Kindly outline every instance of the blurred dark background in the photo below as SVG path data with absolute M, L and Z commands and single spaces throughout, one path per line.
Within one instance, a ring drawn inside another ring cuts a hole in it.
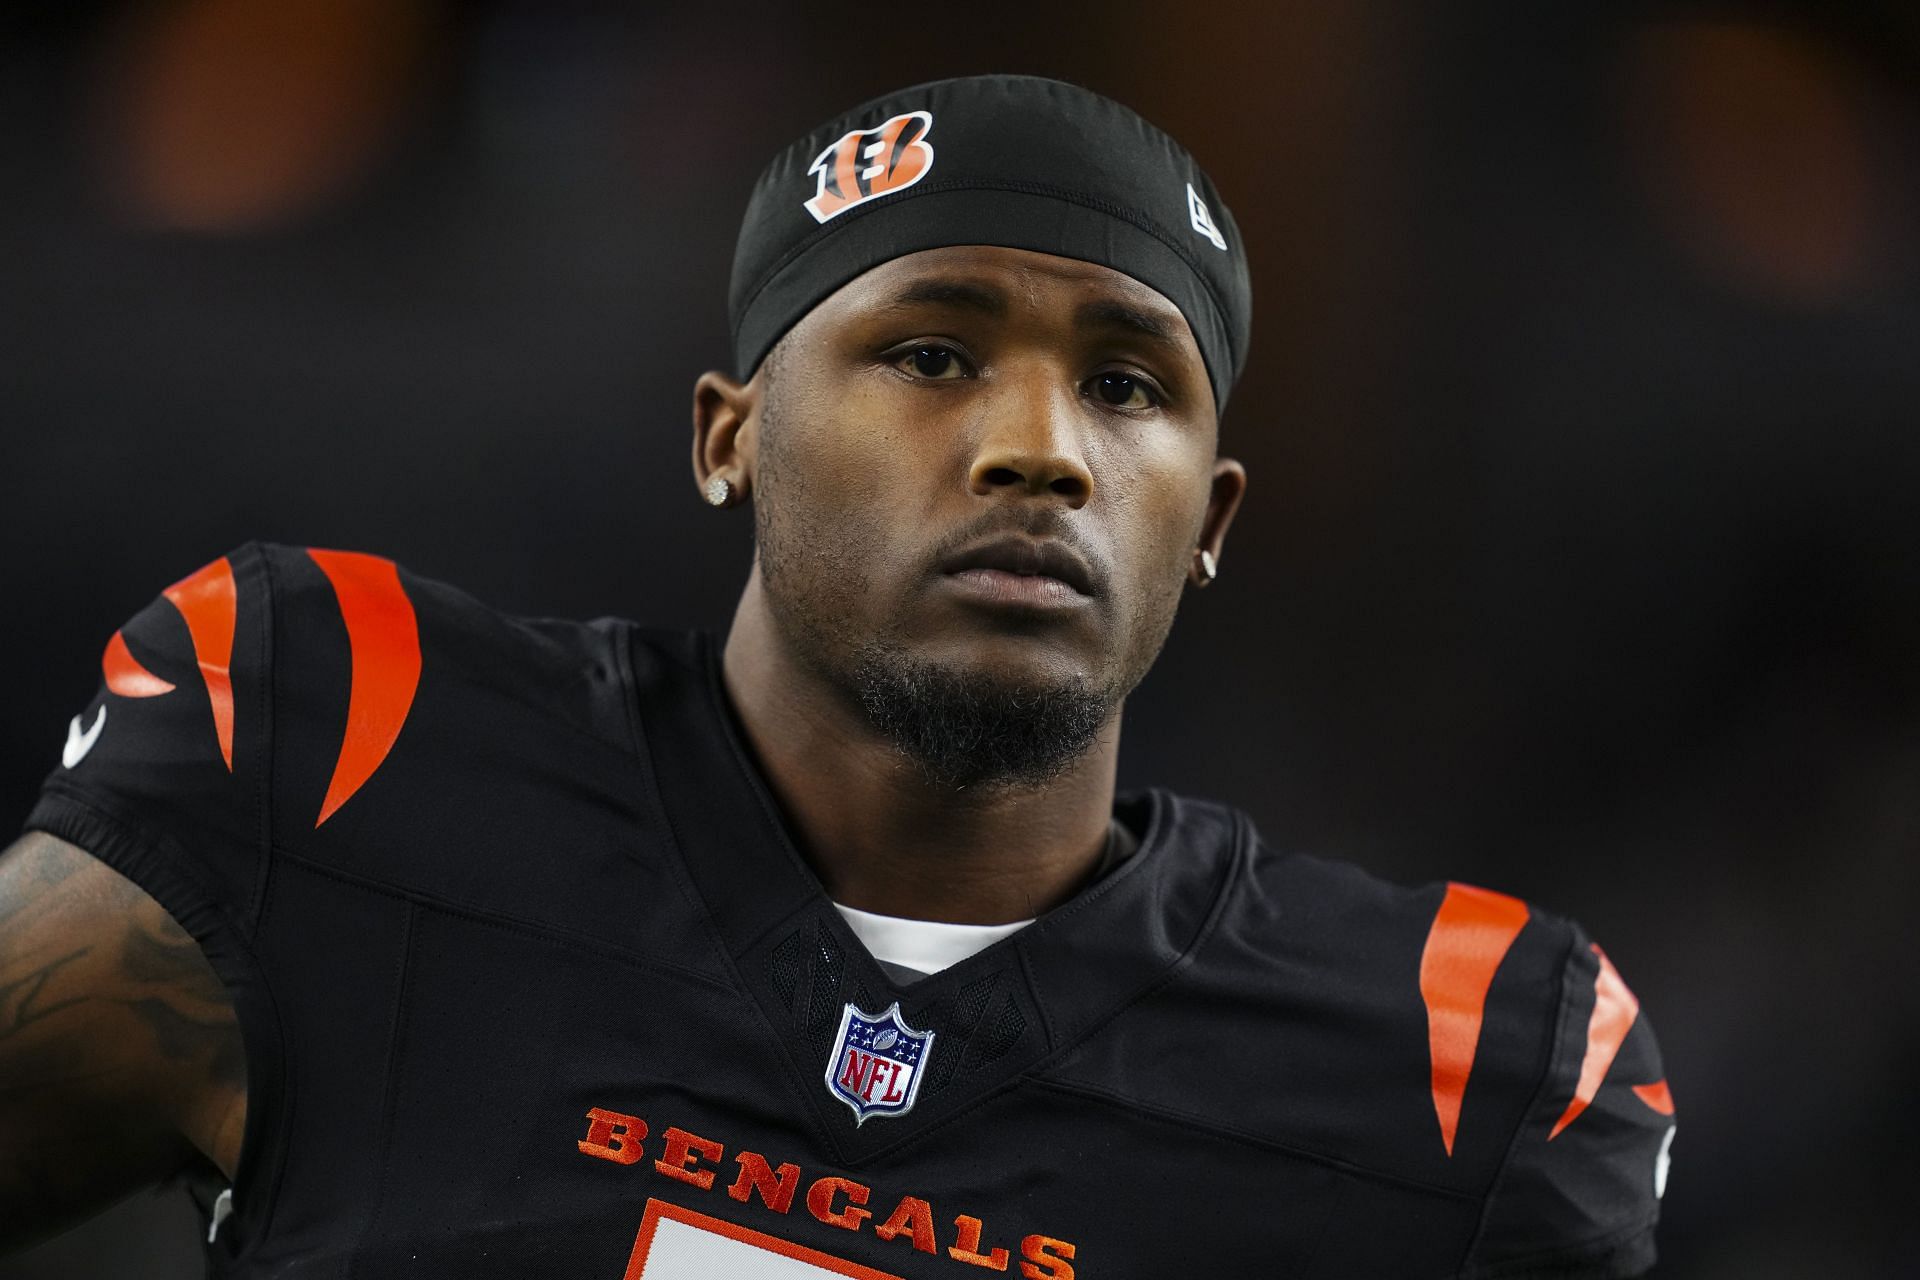
M 247 537 L 379 551 L 512 610 L 723 627 L 749 559 L 749 517 L 702 508 L 687 464 L 691 381 L 726 358 L 724 290 L 737 216 L 760 164 L 801 130 L 872 93 L 942 75 L 1004 69 L 1067 77 L 1122 99 L 1185 141 L 1219 182 L 1251 246 L 1256 295 L 1255 354 L 1223 428 L 1254 483 L 1216 590 L 1191 600 L 1158 669 L 1130 705 L 1124 774 L 1240 802 L 1275 842 L 1343 856 L 1405 882 L 1459 877 L 1576 914 L 1607 947 L 1659 1029 L 1680 1111 L 1660 1277 L 1909 1277 L 1919 1273 L 1920 975 L 1909 941 L 1920 870 L 1920 5 L 1484 5 L 1335 0 L 1247 7 L 1043 0 L 965 6 L 441 4 L 423 0 L 177 0 L 7 8 L 0 17 L 0 570 L 9 710 L 0 720 L 0 827 L 15 828 L 97 680 L 103 641 L 161 587 Z M 4 1279 L 198 1275 L 192 1207 L 168 1190 L 0 1267 Z

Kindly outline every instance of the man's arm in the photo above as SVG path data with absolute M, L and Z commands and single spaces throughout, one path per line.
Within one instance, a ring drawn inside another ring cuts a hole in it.
M 230 1180 L 237 1166 L 246 1112 L 245 1054 L 231 998 L 192 938 L 145 892 L 73 844 L 35 831 L 0 853 L 0 1254 L 45 1238 L 144 1186 L 209 1162 Z
M 1611 961 L 1576 925 L 1568 924 L 1570 947 L 1561 973 L 1561 997 L 1552 1015 L 1555 1041 L 1544 1079 L 1509 1146 L 1507 1158 L 1488 1195 L 1479 1236 L 1463 1275 L 1511 1280 L 1543 1280 L 1550 1277 L 1608 1280 L 1645 1274 L 1656 1262 L 1655 1235 L 1674 1125 L 1674 1106 L 1657 1042 L 1637 1000 Z

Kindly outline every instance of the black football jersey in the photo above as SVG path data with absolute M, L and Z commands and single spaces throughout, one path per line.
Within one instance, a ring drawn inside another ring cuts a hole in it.
M 966 1280 L 987 1271 L 1036 1280 L 1166 1277 L 1617 1277 L 1648 1268 L 1674 1108 L 1652 1034 L 1618 971 L 1575 925 L 1508 896 L 1458 884 L 1394 888 L 1351 867 L 1269 848 L 1236 810 L 1155 790 L 1122 797 L 1115 815 L 1140 836 L 1134 856 L 1029 927 L 934 976 L 897 986 L 857 942 L 795 846 L 731 716 L 713 638 L 627 624 L 512 619 L 371 555 L 250 544 L 172 586 L 107 643 L 101 693 L 79 715 L 29 824 L 82 846 L 148 890 L 196 937 L 233 993 L 249 1057 L 249 1111 L 231 1213 L 209 1244 L 211 1274 L 233 1278 L 566 1277 L 570 1280 Z

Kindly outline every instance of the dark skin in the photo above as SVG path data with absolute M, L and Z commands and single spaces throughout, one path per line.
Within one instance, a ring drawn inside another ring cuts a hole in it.
M 1122 700 L 1158 654 L 1186 583 L 1204 584 L 1200 551 L 1217 559 L 1246 482 L 1240 464 L 1217 457 L 1216 412 L 1203 360 L 1181 313 L 1158 293 L 1108 268 L 1026 251 L 966 246 L 910 255 L 867 272 L 810 311 L 747 383 L 709 372 L 695 386 L 695 480 L 721 477 L 756 504 L 758 551 L 725 647 L 724 680 L 747 737 L 806 854 L 837 902 L 886 915 L 990 924 L 1031 917 L 1069 898 L 1087 879 L 1105 844 L 1112 807 Z M 0 854 L 0 1253 L 41 1240 L 146 1184 L 181 1175 L 235 1176 L 247 1108 L 243 1048 L 231 1000 L 198 947 L 154 900 L 79 847 L 32 832 Z M 870 721 L 852 684 L 859 653 L 876 639 L 922 666 L 1024 689 L 1071 687 L 1092 691 L 1104 716 L 1086 747 L 1043 778 L 959 786 L 931 777 Z M 989 543 L 995 564 L 958 563 Z M 1074 566 L 1032 558 L 1049 547 Z
M 52 1235 L 144 1186 L 175 1175 L 218 1174 L 230 1182 L 238 1163 L 246 1112 L 245 1057 L 231 999 L 198 947 L 152 898 L 77 846 L 33 831 L 0 854 L 0 1249 L 18 1248 Z
M 1112 807 L 1121 711 L 1118 697 L 1090 750 L 1042 787 L 1001 786 L 959 791 L 927 779 L 872 725 L 848 686 L 851 653 L 865 637 L 883 633 L 924 661 L 1034 686 L 1077 680 L 1125 695 L 1157 655 L 1186 582 L 1204 583 L 1199 552 L 1218 557 L 1246 484 L 1242 466 L 1217 455 L 1217 416 L 1203 358 L 1180 311 L 1154 290 L 1104 266 L 1027 251 L 971 245 L 916 253 L 876 267 L 817 306 L 781 342 L 774 397 L 766 363 L 747 384 L 709 372 L 695 388 L 694 474 L 703 487 L 715 476 L 773 510 L 758 513 L 762 540 L 725 649 L 725 682 L 761 764 L 829 893 L 842 904 L 891 916 L 991 924 L 1029 918 L 1072 896 L 1103 851 Z M 955 543 L 1007 535 L 1066 543 L 1087 563 L 1092 596 L 1054 610 L 1011 607 L 957 589 L 940 565 Z M 777 535 L 781 565 L 769 566 L 768 535 Z

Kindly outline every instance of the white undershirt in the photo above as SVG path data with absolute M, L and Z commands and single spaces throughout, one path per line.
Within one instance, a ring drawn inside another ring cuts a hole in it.
M 937 973 L 1033 923 L 1031 919 L 996 925 L 977 925 L 913 920 L 869 913 L 835 903 L 836 907 L 865 948 L 876 960 L 927 975 Z

